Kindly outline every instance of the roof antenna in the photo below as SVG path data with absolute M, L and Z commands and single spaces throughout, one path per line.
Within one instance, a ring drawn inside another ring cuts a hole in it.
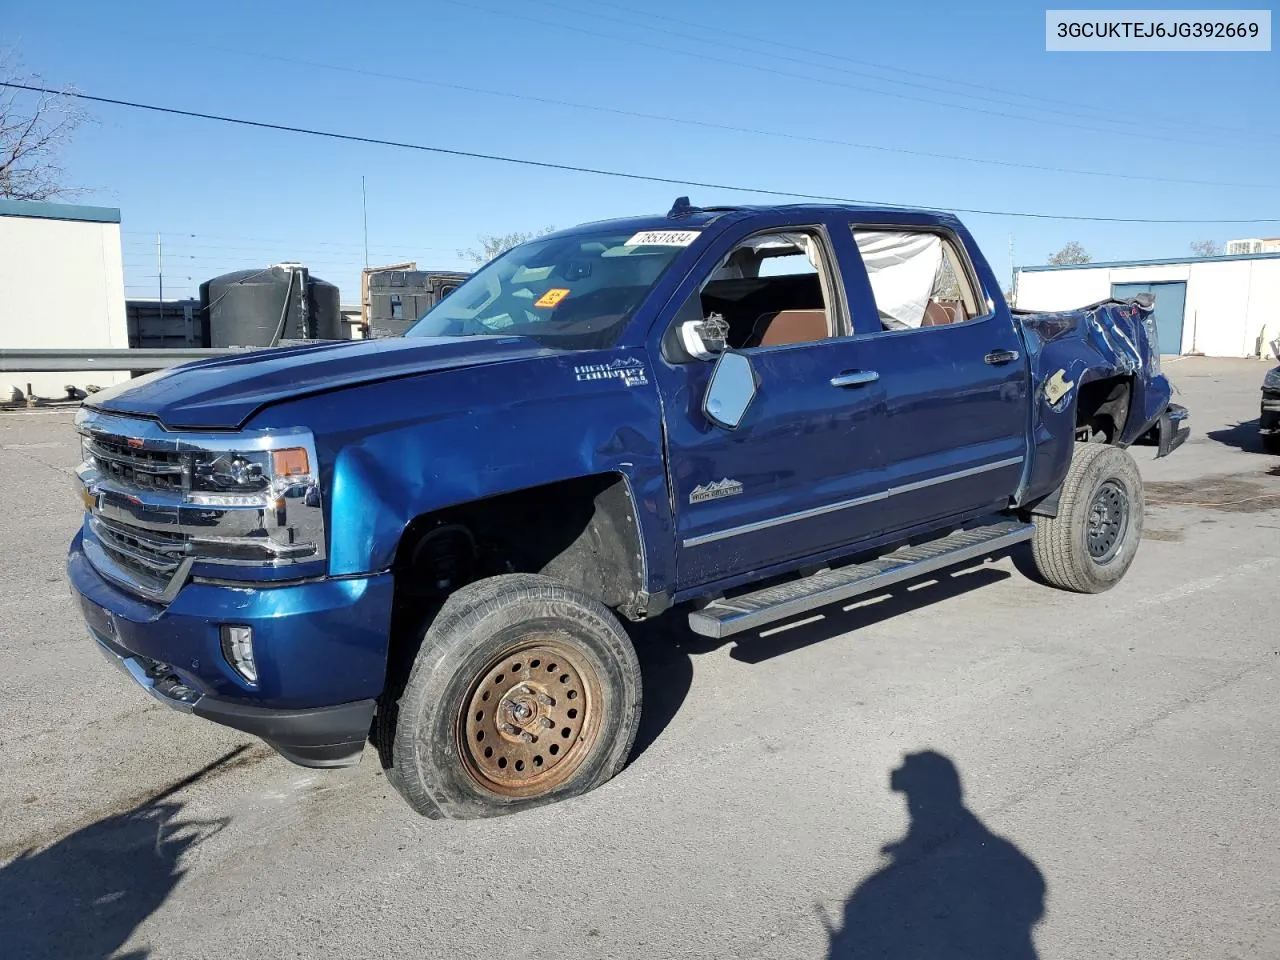
M 692 206 L 688 196 L 682 196 L 677 198 L 667 215 L 667 219 L 679 219 L 690 215 L 698 209 Z

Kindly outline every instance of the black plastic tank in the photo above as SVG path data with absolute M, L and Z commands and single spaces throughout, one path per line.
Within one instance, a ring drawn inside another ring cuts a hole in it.
M 298 264 L 277 264 L 266 268 L 237 271 L 208 280 L 200 285 L 201 313 L 204 319 L 203 345 L 209 347 L 245 346 L 269 346 L 286 340 L 335 340 L 343 338 L 339 288 L 310 274 L 306 267 Z

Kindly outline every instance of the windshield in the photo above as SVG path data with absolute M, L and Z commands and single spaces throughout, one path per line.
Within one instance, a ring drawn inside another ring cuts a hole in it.
M 524 335 L 549 345 L 569 349 L 598 349 L 614 345 L 624 326 L 672 260 L 698 235 L 696 231 L 665 231 L 661 233 L 602 232 L 536 240 L 517 246 L 488 264 L 431 309 L 405 335 L 410 337 Z M 660 246 L 641 241 L 668 241 Z

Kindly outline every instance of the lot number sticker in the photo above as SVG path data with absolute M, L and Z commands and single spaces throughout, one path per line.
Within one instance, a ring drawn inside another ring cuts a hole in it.
M 666 246 L 685 247 L 690 245 L 700 236 L 700 231 L 659 231 L 642 231 L 636 234 L 626 242 L 624 246 Z
M 538 308 L 551 308 L 557 305 L 570 294 L 570 290 L 566 288 L 551 288 L 544 293 L 533 305 Z

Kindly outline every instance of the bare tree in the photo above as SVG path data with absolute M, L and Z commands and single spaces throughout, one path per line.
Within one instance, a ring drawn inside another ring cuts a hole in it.
M 478 265 L 484 265 L 502 253 L 520 244 L 554 232 L 555 226 L 546 226 L 535 232 L 514 232 L 503 235 L 482 234 L 477 237 L 480 246 L 456 251 L 457 255 Z
M 87 115 L 74 98 L 66 95 L 29 92 L 0 86 L 0 198 L 37 201 L 71 197 L 84 191 L 65 186 L 65 174 L 59 163 L 59 155 L 78 126 L 87 119 Z M 0 50 L 0 81 L 44 87 L 41 77 L 20 74 L 12 54 Z
M 1223 254 L 1223 249 L 1221 245 L 1215 241 L 1211 240 L 1197 240 L 1190 243 L 1190 248 L 1193 255 L 1199 257 L 1204 257 L 1217 256 Z
M 1048 263 L 1054 265 L 1083 264 L 1091 262 L 1091 257 L 1079 242 L 1071 241 L 1066 244 L 1057 252 L 1048 257 Z

